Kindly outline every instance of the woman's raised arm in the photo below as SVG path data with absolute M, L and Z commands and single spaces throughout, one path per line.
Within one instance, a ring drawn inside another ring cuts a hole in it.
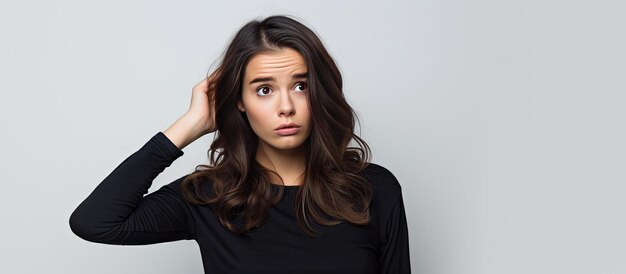
M 182 149 L 187 145 L 203 135 L 215 131 L 214 106 L 215 77 L 219 74 L 219 69 L 193 87 L 191 103 L 188 111 L 163 132 L 158 132 L 141 148 L 126 159 L 96 187 L 94 191 L 74 210 L 69 221 L 72 231 L 81 238 L 92 242 L 127 245 L 149 244 L 186 239 L 195 238 L 195 226 L 190 207 L 182 197 L 180 184 L 186 175 L 144 197 L 155 178 L 175 160 L 184 154 Z
M 161 132 L 157 132 L 144 146 L 124 160 L 119 166 L 114 169 L 72 213 L 69 221 L 71 229 L 77 236 L 92 242 L 123 245 L 132 245 L 149 244 L 195 238 L 195 226 L 189 205 L 185 202 L 180 193 L 180 182 L 186 175 L 144 197 L 155 178 L 175 160 L 185 153 L 177 147 Z

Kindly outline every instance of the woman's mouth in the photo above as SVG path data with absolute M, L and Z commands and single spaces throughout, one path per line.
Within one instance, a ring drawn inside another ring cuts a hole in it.
M 296 134 L 300 129 L 300 127 L 295 127 L 286 127 L 275 130 L 276 133 L 280 135 L 285 136 Z

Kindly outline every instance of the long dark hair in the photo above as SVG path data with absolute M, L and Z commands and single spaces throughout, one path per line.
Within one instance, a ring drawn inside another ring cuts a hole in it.
M 345 221 L 357 225 L 367 225 L 370 220 L 370 206 L 374 187 L 359 174 L 368 166 L 371 152 L 368 144 L 354 133 L 356 114 L 344 98 L 342 87 L 342 77 L 335 63 L 315 33 L 303 24 L 287 16 L 271 16 L 261 21 L 253 20 L 244 25 L 235 35 L 223 56 L 220 65 L 214 72 L 216 132 L 208 153 L 210 165 L 197 165 L 195 171 L 185 177 L 181 183 L 185 200 L 196 205 L 211 205 L 222 224 L 228 229 L 238 234 L 244 233 L 262 225 L 267 217 L 268 208 L 280 201 L 284 191 L 280 185 L 277 192 L 273 190 L 269 172 L 280 175 L 261 166 L 255 160 L 258 138 L 252 129 L 245 114 L 237 109 L 236 102 L 241 99 L 242 82 L 247 64 L 255 54 L 287 47 L 298 51 L 307 63 L 309 84 L 308 98 L 311 117 L 311 134 L 303 144 L 306 149 L 306 164 L 304 182 L 295 193 L 295 211 L 298 223 L 306 233 L 313 236 L 318 235 L 311 225 L 310 219 L 321 225 L 329 226 L 339 224 Z M 347 147 L 353 138 L 360 147 Z

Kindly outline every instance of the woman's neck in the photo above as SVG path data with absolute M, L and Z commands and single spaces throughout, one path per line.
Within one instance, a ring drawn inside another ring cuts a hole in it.
M 264 167 L 277 173 L 282 177 L 284 183 L 281 183 L 281 179 L 273 173 L 267 174 L 270 176 L 272 183 L 288 185 L 301 185 L 304 178 L 304 174 L 306 161 L 306 152 L 303 145 L 296 149 L 283 150 L 279 150 L 267 145 L 261 143 L 260 141 L 256 154 L 256 161 Z

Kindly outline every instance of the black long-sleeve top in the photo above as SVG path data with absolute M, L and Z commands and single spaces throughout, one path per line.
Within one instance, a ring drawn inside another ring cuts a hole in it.
M 167 167 L 184 153 L 162 133 L 158 131 L 146 144 L 116 167 L 71 214 L 69 222 L 72 232 L 84 240 L 99 243 L 122 245 L 143 245 L 182 240 L 195 240 L 199 244 L 205 273 L 362 273 L 410 273 L 409 246 L 408 231 L 400 184 L 391 172 L 379 165 L 371 163 L 362 175 L 374 185 L 374 196 L 371 206 L 371 223 L 363 227 L 345 223 L 323 228 L 324 236 L 314 237 L 306 235 L 297 224 L 293 201 L 294 193 L 299 186 L 285 186 L 285 191 L 281 201 L 269 209 L 268 219 L 263 225 L 244 236 L 239 236 L 226 229 L 219 221 L 211 207 L 192 205 L 183 199 L 180 184 L 186 175 L 145 196 L 154 179 Z

